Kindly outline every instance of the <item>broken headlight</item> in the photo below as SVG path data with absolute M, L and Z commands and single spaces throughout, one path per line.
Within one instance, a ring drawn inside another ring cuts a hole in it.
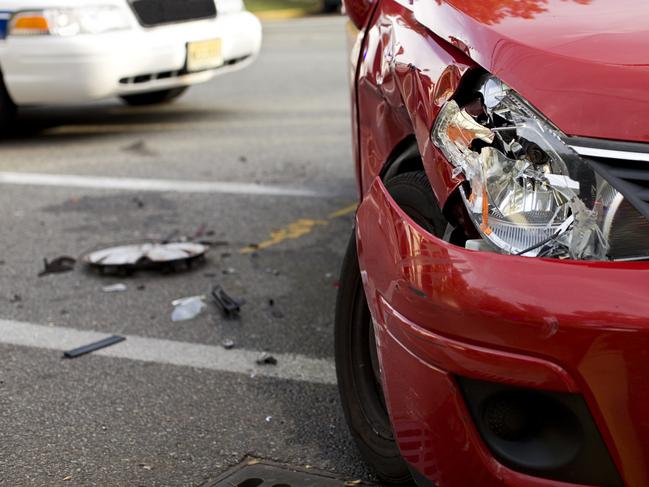
M 485 241 L 500 252 L 518 255 L 545 257 L 602 260 L 608 258 L 609 240 L 606 230 L 612 208 L 616 208 L 621 195 L 584 160 L 561 140 L 561 133 L 514 91 L 495 77 L 487 76 L 482 81 L 473 101 L 462 107 L 452 99 L 444 105 L 434 125 L 432 136 L 434 142 L 454 167 L 454 176 L 463 175 L 466 181 L 460 188 L 463 200 L 476 227 Z

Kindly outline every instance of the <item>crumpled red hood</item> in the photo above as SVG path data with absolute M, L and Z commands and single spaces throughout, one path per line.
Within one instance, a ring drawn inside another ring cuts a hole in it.
M 649 142 L 649 2 L 645 0 L 414 0 L 412 7 L 418 20 L 436 34 L 464 51 L 477 63 L 507 83 L 544 114 L 566 134 L 609 139 Z

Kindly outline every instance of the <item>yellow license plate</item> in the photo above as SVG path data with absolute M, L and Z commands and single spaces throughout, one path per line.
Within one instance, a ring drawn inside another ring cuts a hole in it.
M 224 64 L 222 49 L 222 43 L 221 39 L 210 39 L 201 41 L 187 43 L 187 71 L 191 71 L 190 72 L 216 68 Z

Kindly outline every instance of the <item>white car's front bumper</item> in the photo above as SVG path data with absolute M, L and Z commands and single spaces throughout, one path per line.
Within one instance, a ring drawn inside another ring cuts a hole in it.
M 259 51 L 261 43 L 261 25 L 254 15 L 246 11 L 222 15 L 214 19 L 188 22 L 152 28 L 135 28 L 131 30 L 95 35 L 80 35 L 72 37 L 41 36 L 23 37 L 10 36 L 0 42 L 0 65 L 9 94 L 17 105 L 74 103 L 98 99 L 110 96 L 144 92 L 189 85 L 205 81 L 218 74 L 242 67 L 252 61 Z M 184 74 L 187 42 L 221 38 L 225 65 L 214 70 Z

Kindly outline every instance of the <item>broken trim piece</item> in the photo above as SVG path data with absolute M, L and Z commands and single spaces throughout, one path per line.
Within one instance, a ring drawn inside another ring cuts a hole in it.
M 115 335 L 110 337 L 109 337 L 90 344 L 67 351 L 63 352 L 63 358 L 71 359 L 76 358 L 81 356 L 116 344 L 126 340 L 126 338 L 122 336 Z

